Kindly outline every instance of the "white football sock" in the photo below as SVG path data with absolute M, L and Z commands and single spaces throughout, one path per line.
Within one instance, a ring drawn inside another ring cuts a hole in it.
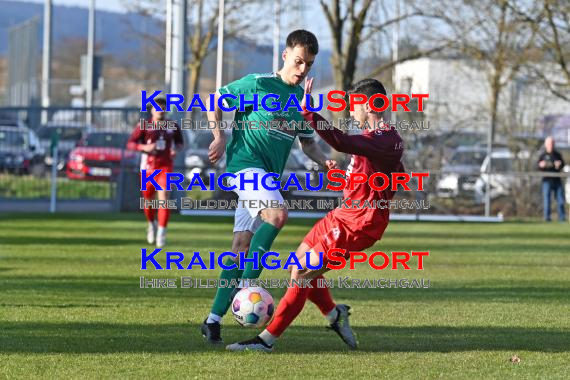
M 331 323 L 331 324 L 337 321 L 338 315 L 338 311 L 336 307 L 325 316 L 329 323 Z
M 157 226 L 155 222 L 149 222 L 147 228 L 147 242 L 150 244 L 154 244 L 156 235 L 156 232 Z
M 267 345 L 272 346 L 278 338 L 272 335 L 269 331 L 265 329 L 265 330 L 260 333 L 259 336 Z
M 249 287 L 250 281 L 249 279 L 243 279 L 239 281 L 238 288 L 242 289 L 247 288 Z
M 210 313 L 207 319 L 206 323 L 212 323 L 216 322 L 221 323 L 222 319 L 222 317 L 212 313 Z

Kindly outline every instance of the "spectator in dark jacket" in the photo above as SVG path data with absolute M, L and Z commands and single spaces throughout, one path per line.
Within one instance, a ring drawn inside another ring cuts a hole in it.
M 551 221 L 551 194 L 554 193 L 557 201 L 557 206 L 558 217 L 560 221 L 565 221 L 565 208 L 564 204 L 565 200 L 564 192 L 564 188 L 561 177 L 551 177 L 545 176 L 542 180 L 542 186 L 544 206 L 544 217 L 545 221 Z M 545 139 L 545 151 L 542 152 L 538 160 L 538 167 L 540 171 L 556 173 L 560 173 L 565 165 L 561 154 L 554 149 L 554 139 L 550 136 Z

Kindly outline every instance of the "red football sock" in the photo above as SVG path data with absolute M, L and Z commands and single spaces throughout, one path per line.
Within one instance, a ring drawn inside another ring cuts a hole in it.
M 318 283 L 318 279 L 323 279 L 325 278 L 321 275 L 314 279 L 311 283 L 314 287 L 309 289 L 308 299 L 314 303 L 320 310 L 325 316 L 333 310 L 336 306 L 336 305 L 332 298 L 329 288 L 323 285 L 323 287 L 318 287 L 316 284 Z M 324 284 L 324 280 L 320 282 Z
M 303 308 L 308 296 L 309 292 L 312 289 L 305 287 L 293 286 L 295 287 L 288 288 L 284 296 L 280 301 L 273 319 L 271 323 L 265 328 L 275 337 L 279 337 L 299 314 Z
M 160 208 L 158 210 L 158 225 L 161 227 L 166 228 L 168 224 L 170 213 L 170 209 Z
M 153 208 L 144 208 L 144 213 L 148 222 L 150 223 L 154 223 L 155 217 L 155 209 Z
M 156 212 L 154 208 L 146 207 L 143 209 L 147 220 L 150 223 L 154 223 L 155 219 Z M 146 201 L 154 200 L 155 194 L 155 190 L 153 189 L 147 188 L 147 190 L 145 190 L 141 191 L 141 194 Z

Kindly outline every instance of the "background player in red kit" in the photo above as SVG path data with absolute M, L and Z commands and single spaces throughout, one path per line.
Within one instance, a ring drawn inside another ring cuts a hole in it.
M 173 159 L 175 155 L 175 151 L 183 147 L 183 139 L 180 127 L 176 123 L 176 129 L 156 128 L 156 122 L 165 120 L 166 112 L 165 114 L 166 101 L 163 97 L 154 101 L 162 108 L 161 112 L 156 110 L 150 105 L 150 116 L 149 121 L 155 122 L 151 128 L 145 128 L 141 129 L 140 123 L 136 126 L 131 135 L 128 142 L 127 148 L 131 150 L 142 151 L 140 170 L 152 171 L 157 169 L 161 170 L 160 174 L 155 177 L 157 183 L 164 189 L 166 189 L 166 172 L 173 172 Z M 144 212 L 148 222 L 147 235 L 147 240 L 149 244 L 153 244 L 156 238 L 156 245 L 160 248 L 164 246 L 166 242 L 166 230 L 170 214 L 170 210 L 165 208 L 158 209 L 158 227 L 155 219 L 156 209 L 145 208 Z M 165 190 L 158 191 L 151 185 L 147 185 L 147 190 L 142 192 L 143 197 L 148 200 L 153 199 L 158 192 L 158 200 L 167 200 L 169 197 L 169 192 Z
M 335 304 L 327 287 L 317 288 L 317 281 L 329 269 L 325 267 L 329 261 L 336 261 L 334 257 L 327 257 L 327 252 L 333 248 L 344 249 L 348 256 L 349 251 L 361 251 L 371 246 L 380 239 L 389 222 L 389 208 L 336 208 L 314 226 L 297 249 L 297 256 L 304 269 L 292 268 L 291 279 L 311 279 L 312 288 L 295 286 L 288 289 L 279 304 L 273 320 L 262 333 L 250 340 L 226 346 L 229 351 L 255 350 L 269 352 L 273 350 L 273 344 L 281 335 L 301 311 L 307 299 L 315 303 L 328 320 L 331 326 L 349 347 L 356 348 L 357 342 L 348 321 L 349 306 Z M 319 135 L 337 151 L 353 154 L 347 172 L 363 173 L 370 177 L 373 173 L 381 172 L 390 177 L 392 173 L 404 171 L 401 161 L 403 150 L 403 142 L 398 132 L 381 123 L 384 114 L 373 111 L 368 103 L 356 104 L 350 116 L 362 127 L 368 122 L 371 129 L 365 129 L 362 135 L 347 135 L 337 129 L 317 129 L 317 121 L 325 122 L 321 116 L 315 113 L 305 111 L 303 115 Z M 380 200 L 391 200 L 394 194 L 389 187 L 383 191 L 373 190 L 367 183 L 355 185 L 354 190 L 350 190 L 350 183 L 344 191 L 344 199 L 359 200 L 361 205 L 366 199 L 371 203 Z M 372 79 L 364 79 L 354 85 L 349 93 L 364 94 L 368 98 L 376 94 L 386 94 L 385 88 L 379 81 Z M 323 253 L 323 266 L 319 269 L 313 270 L 306 268 L 306 252 L 310 252 L 310 263 L 316 266 L 320 261 L 319 251 Z M 375 99 L 374 106 L 380 109 L 383 105 L 383 99 Z M 312 79 L 308 79 L 305 92 L 310 93 L 312 86 Z

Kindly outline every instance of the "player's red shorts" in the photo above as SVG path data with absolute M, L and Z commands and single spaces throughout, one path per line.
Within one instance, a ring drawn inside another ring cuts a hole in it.
M 352 231 L 342 222 L 335 218 L 332 212 L 329 212 L 324 218 L 317 222 L 311 230 L 305 237 L 303 242 L 310 246 L 316 253 L 323 252 L 323 265 L 326 265 L 330 260 L 327 254 L 330 249 L 336 248 L 346 250 L 345 258 L 349 258 L 349 251 L 362 251 L 372 246 L 376 241 L 380 240 L 381 236 L 376 239 L 360 231 Z M 383 232 L 387 226 L 386 222 L 382 229 Z M 339 261 L 333 257 L 332 261 Z M 338 253 L 334 253 L 337 257 Z
M 156 176 L 154 178 L 156 182 L 162 189 L 166 190 L 166 186 L 167 178 L 166 174 L 173 171 L 173 167 L 171 165 L 167 166 L 154 167 L 147 169 L 147 173 L 151 173 L 155 170 L 161 170 L 161 172 Z M 157 190 L 155 188 L 151 182 L 147 182 L 146 186 L 146 190 L 142 190 L 142 194 L 145 199 L 148 199 L 152 198 Z

